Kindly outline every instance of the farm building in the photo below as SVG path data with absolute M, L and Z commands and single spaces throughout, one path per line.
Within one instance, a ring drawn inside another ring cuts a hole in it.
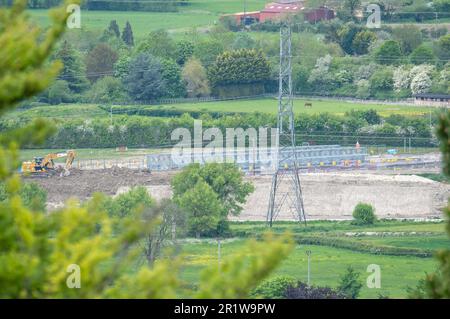
M 334 18 L 335 14 L 334 10 L 324 6 L 320 6 L 322 7 L 305 12 L 305 18 L 308 22 L 313 23 L 315 23 L 324 20 L 330 20 Z
M 425 106 L 431 106 L 446 107 L 450 107 L 450 95 L 442 94 L 437 94 L 425 93 L 423 94 L 418 94 L 414 96 L 416 105 Z
M 335 18 L 335 12 L 327 7 L 323 6 L 316 9 L 306 10 L 304 5 L 304 1 L 279 0 L 277 1 L 266 4 L 265 8 L 261 11 L 243 12 L 232 14 L 223 15 L 222 17 L 234 17 L 236 20 L 236 24 L 241 25 L 245 20 L 245 24 L 249 24 L 254 22 L 277 21 L 281 20 L 288 15 L 294 15 L 299 13 L 305 11 L 305 18 L 308 22 L 313 23 L 323 20 L 329 20 Z

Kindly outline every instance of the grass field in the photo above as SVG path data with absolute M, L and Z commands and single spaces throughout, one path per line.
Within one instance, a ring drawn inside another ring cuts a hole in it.
M 93 148 L 89 149 L 75 149 L 76 155 L 76 160 L 85 160 L 108 159 L 120 159 L 131 158 L 139 156 L 143 156 L 151 153 L 160 152 L 162 149 L 153 149 L 145 148 L 133 149 L 129 149 L 126 151 L 118 151 L 114 148 Z M 65 149 L 25 149 L 20 151 L 20 160 L 25 161 L 30 160 L 37 156 L 44 156 L 50 153 L 54 153 L 66 151 Z M 60 160 L 55 160 L 55 162 L 64 162 L 66 159 L 58 159 Z
M 348 250 L 319 246 L 310 246 L 298 245 L 288 258 L 284 260 L 272 276 L 281 275 L 290 275 L 306 283 L 307 273 L 307 258 L 305 252 L 310 249 L 312 253 L 311 264 L 311 284 L 335 287 L 339 284 L 339 279 L 345 271 L 348 266 L 352 266 L 356 271 L 360 272 L 363 285 L 360 298 L 377 298 L 379 294 L 387 295 L 392 298 L 405 298 L 407 294 L 406 287 L 415 287 L 420 279 L 424 278 L 425 274 L 433 271 L 437 267 L 434 259 L 428 258 L 383 256 L 354 252 Z M 210 265 L 218 264 L 217 251 L 217 243 L 187 244 L 183 245 L 183 251 L 186 256 L 186 262 L 182 274 L 182 279 L 192 284 L 198 282 L 203 268 Z M 369 264 L 378 264 L 381 268 L 381 289 L 370 289 L 364 284 L 367 277 L 366 269 Z M 225 258 L 244 245 L 246 241 L 238 240 L 228 243 L 224 243 L 221 248 L 221 257 Z
M 132 26 L 134 34 L 136 38 L 141 38 L 151 31 L 159 29 L 164 29 L 173 32 L 180 32 L 187 31 L 194 27 L 205 27 L 212 26 L 218 22 L 221 14 L 240 12 L 244 10 L 243 1 L 237 0 L 223 0 L 219 1 L 209 0 L 195 0 L 189 1 L 190 5 L 179 8 L 179 12 L 141 12 L 93 11 L 81 10 L 81 18 L 82 28 L 88 30 L 102 30 L 106 28 L 111 20 L 116 20 L 122 29 L 127 20 Z M 49 24 L 49 20 L 47 10 L 30 10 L 30 14 L 40 25 L 45 27 Z M 247 0 L 247 11 L 259 10 L 263 8 L 267 1 L 263 0 Z M 77 32 L 71 30 L 68 32 Z
M 434 271 L 437 265 L 434 258 L 423 258 L 408 256 L 392 256 L 358 252 L 350 250 L 325 246 L 307 245 L 297 245 L 295 249 L 286 260 L 284 260 L 272 276 L 279 275 L 289 275 L 303 281 L 307 279 L 307 265 L 306 250 L 312 250 L 311 267 L 312 284 L 335 287 L 339 284 L 339 279 L 348 266 L 352 266 L 355 270 L 361 273 L 361 281 L 363 285 L 360 297 L 365 298 L 377 298 L 379 294 L 386 295 L 392 298 L 405 298 L 407 294 L 407 288 L 416 286 L 419 280 L 423 278 L 425 274 Z M 356 242 L 370 242 L 374 245 L 435 250 L 450 247 L 450 241 L 444 231 L 444 223 L 415 222 L 407 221 L 382 221 L 373 226 L 367 227 L 354 226 L 348 222 L 316 221 L 310 223 L 307 228 L 301 227 L 294 223 L 280 222 L 274 226 L 274 231 L 279 232 L 288 230 L 300 234 L 321 234 L 326 237 L 341 236 L 348 231 L 363 233 L 368 231 L 376 233 L 383 232 L 389 232 L 392 234 L 374 235 L 375 234 L 352 238 Z M 199 241 L 187 240 L 182 246 L 182 250 L 185 257 L 185 266 L 182 273 L 182 279 L 189 283 L 194 284 L 198 281 L 204 267 L 218 264 L 217 243 L 213 240 L 203 240 Z M 369 264 L 378 264 L 381 268 L 381 289 L 369 289 L 365 284 L 366 279 L 369 274 L 366 271 Z M 245 245 L 245 240 L 241 238 L 226 241 L 222 244 L 221 251 L 222 258 L 226 258 Z M 259 234 L 267 230 L 264 223 L 233 223 L 231 227 L 234 231 L 239 230 L 247 230 L 254 234 Z M 399 232 L 406 232 L 402 236 Z
M 382 116 L 388 116 L 392 114 L 410 115 L 413 116 L 417 115 L 428 114 L 432 108 L 422 107 L 395 105 L 369 104 L 356 103 L 337 100 L 322 100 L 296 99 L 294 102 L 294 111 L 298 114 L 313 114 L 329 112 L 338 115 L 342 115 L 351 110 L 363 110 L 374 109 Z M 220 111 L 227 112 L 259 112 L 275 114 L 277 111 L 277 101 L 273 98 L 264 98 L 266 99 L 243 100 L 221 101 L 215 102 L 193 103 L 187 103 L 165 106 L 181 110 L 191 111 L 196 110 Z M 313 104 L 312 108 L 304 108 L 305 101 Z
M 363 110 L 374 109 L 382 116 L 388 116 L 392 114 L 397 114 L 411 116 L 419 116 L 433 112 L 437 109 L 432 108 L 403 105 L 393 105 L 371 104 L 356 103 L 337 100 L 314 100 L 298 99 L 294 101 L 294 112 L 298 114 L 307 114 L 330 113 L 342 116 L 347 112 L 353 110 Z M 160 106 L 143 105 L 142 108 L 165 108 L 186 111 L 202 111 L 229 112 L 258 112 L 276 114 L 277 110 L 277 101 L 273 98 L 264 98 L 262 99 L 238 100 L 195 103 L 189 103 L 171 104 Z M 41 106 L 23 110 L 16 110 L 6 114 L 5 118 L 14 119 L 12 118 L 30 119 L 41 117 L 47 117 L 63 119 L 78 118 L 84 119 L 101 118 L 109 117 L 109 112 L 100 109 L 97 105 L 91 104 L 64 104 L 58 105 Z M 305 102 L 311 102 L 313 106 L 309 108 L 304 107 Z M 116 111 L 119 108 L 115 106 Z

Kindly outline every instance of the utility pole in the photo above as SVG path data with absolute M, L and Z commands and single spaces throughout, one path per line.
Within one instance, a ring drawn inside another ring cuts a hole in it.
M 280 29 L 280 60 L 279 83 L 278 109 L 277 126 L 278 144 L 275 151 L 277 156 L 275 163 L 275 171 L 273 177 L 266 221 L 271 228 L 273 223 L 284 207 L 292 213 L 294 218 L 300 222 L 306 222 L 302 193 L 300 182 L 295 137 L 293 106 L 292 71 L 291 36 L 291 27 L 287 24 L 283 24 Z M 284 182 L 287 184 L 283 190 L 281 187 Z
M 220 273 L 221 259 L 221 243 L 220 238 L 219 236 L 217 240 L 218 242 L 218 263 L 219 271 Z
M 308 250 L 306 251 L 308 267 L 307 274 L 307 285 L 310 286 L 310 264 L 311 250 Z

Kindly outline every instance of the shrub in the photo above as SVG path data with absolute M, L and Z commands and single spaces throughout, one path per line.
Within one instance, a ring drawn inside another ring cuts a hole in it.
M 341 277 L 340 282 L 338 289 L 341 293 L 345 295 L 350 299 L 356 299 L 358 296 L 362 287 L 362 285 L 360 281 L 359 282 L 360 273 L 356 273 L 350 265 L 347 269 L 346 273 Z
M 345 295 L 340 292 L 329 287 L 321 287 L 309 286 L 306 284 L 299 281 L 296 285 L 290 286 L 287 288 L 285 297 L 288 299 L 346 299 L 346 295 Z
M 26 183 L 21 186 L 19 195 L 21 199 L 24 206 L 35 211 L 45 211 L 46 209 L 47 194 L 45 190 L 41 188 L 38 184 L 34 183 Z M 8 199 L 9 195 L 6 188 L 4 183 L 0 183 L 0 202 Z
M 397 41 L 391 40 L 389 40 L 384 42 L 382 46 L 379 48 L 375 54 L 375 56 L 377 63 L 382 64 L 388 65 L 395 64 L 400 64 L 402 55 L 402 53 L 400 45 Z
M 104 208 L 110 217 L 116 217 L 121 217 L 120 218 L 132 216 L 133 213 L 142 210 L 147 209 L 154 206 L 154 201 L 148 193 L 146 188 L 142 186 L 138 186 L 131 189 L 129 192 L 121 194 L 114 198 L 106 198 L 104 202 Z
M 376 217 L 374 212 L 374 208 L 369 204 L 363 203 L 359 203 L 355 208 L 353 212 L 353 224 L 360 225 L 369 225 L 374 224 L 375 220 L 376 222 Z
M 286 292 L 289 287 L 294 287 L 296 283 L 295 277 L 287 276 L 278 276 L 264 281 L 250 293 L 255 297 L 261 297 L 265 299 L 281 299 L 285 298 Z

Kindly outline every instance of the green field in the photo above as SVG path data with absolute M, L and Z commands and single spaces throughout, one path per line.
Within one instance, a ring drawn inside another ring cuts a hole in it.
M 428 114 L 432 108 L 401 105 L 366 104 L 349 102 L 337 100 L 296 99 L 294 102 L 294 112 L 298 114 L 306 114 L 331 113 L 338 115 L 343 115 L 347 112 L 353 110 L 363 110 L 374 109 L 382 116 L 388 116 L 392 114 L 409 115 L 413 116 L 417 115 Z M 239 112 L 259 112 L 276 114 L 277 110 L 277 100 L 274 98 L 264 98 L 266 99 L 238 100 L 197 103 L 187 103 L 172 105 L 168 105 L 165 107 L 181 110 L 192 111 L 207 110 L 205 111 Z M 312 108 L 305 108 L 305 102 L 312 103 Z
M 360 273 L 363 285 L 360 298 L 377 298 L 379 294 L 393 298 L 405 298 L 407 294 L 407 288 L 416 286 L 419 280 L 423 278 L 425 274 L 435 270 L 436 264 L 434 258 L 422 258 L 410 256 L 396 256 L 354 251 L 349 249 L 312 245 L 297 245 L 295 249 L 286 260 L 284 260 L 272 276 L 279 275 L 289 275 L 306 282 L 307 268 L 306 250 L 312 250 L 311 267 L 312 284 L 335 287 L 338 285 L 340 276 L 344 273 L 347 267 L 351 266 Z M 387 246 L 403 248 L 414 248 L 432 251 L 450 247 L 450 241 L 444 231 L 444 222 L 379 221 L 376 225 L 364 227 L 351 225 L 348 221 L 339 222 L 331 221 L 313 221 L 306 228 L 290 222 L 279 222 L 274 225 L 273 231 L 278 233 L 289 231 L 297 236 L 316 235 L 332 238 L 343 238 L 346 232 L 352 232 L 362 235 L 347 239 L 359 243 L 371 243 L 374 247 Z M 185 258 L 185 266 L 182 273 L 182 279 L 191 284 L 195 284 L 198 280 L 202 269 L 207 266 L 218 264 L 217 242 L 213 240 L 183 240 L 182 251 Z M 232 223 L 231 228 L 235 234 L 244 231 L 253 235 L 261 234 L 267 230 L 266 224 L 259 222 L 246 222 L 242 223 Z M 367 265 L 376 264 L 381 267 L 381 289 L 370 289 L 365 285 Z M 221 249 L 221 257 L 225 258 L 242 247 L 246 242 L 241 237 L 223 241 Z M 370 235 L 364 232 L 372 232 Z
M 363 283 L 360 298 L 377 298 L 379 294 L 387 295 L 392 298 L 405 298 L 407 294 L 406 287 L 415 287 L 420 279 L 424 277 L 426 272 L 430 273 L 435 269 L 436 263 L 434 259 L 428 258 L 385 256 L 354 252 L 349 250 L 319 246 L 310 246 L 298 245 L 288 258 L 282 262 L 273 275 L 289 275 L 306 282 L 307 274 L 307 260 L 305 252 L 310 249 L 312 253 L 311 264 L 311 284 L 336 287 L 340 277 L 350 265 L 357 271 L 361 273 L 361 278 Z M 183 252 L 186 256 L 185 268 L 182 273 L 182 279 L 192 284 L 197 282 L 203 268 L 210 265 L 218 264 L 217 251 L 217 244 L 212 242 L 188 244 L 183 245 Z M 378 264 L 381 268 L 381 289 L 369 289 L 365 284 L 365 280 L 369 274 L 365 272 L 369 264 Z M 222 244 L 221 253 L 222 259 L 230 255 L 244 245 L 245 241 L 237 240 Z
M 118 151 L 114 148 L 100 148 L 98 149 L 76 149 L 76 160 L 84 160 L 107 159 L 123 159 L 128 157 L 143 156 L 153 152 L 159 151 L 156 149 L 130 149 L 127 151 Z M 25 149 L 20 151 L 20 161 L 25 161 L 30 160 L 38 156 L 42 157 L 50 153 L 54 153 L 66 151 L 65 149 Z M 55 162 L 64 162 L 66 159 L 61 159 L 59 160 L 55 160 Z
M 432 108 L 403 105 L 391 105 L 355 103 L 337 100 L 316 100 L 298 99 L 294 101 L 294 112 L 298 114 L 307 114 L 330 113 L 342 116 L 347 112 L 354 110 L 363 110 L 374 109 L 382 116 L 388 116 L 393 114 L 397 114 L 409 116 L 418 116 L 431 113 L 436 110 Z M 273 98 L 264 98 L 260 99 L 238 100 L 195 103 L 186 103 L 151 106 L 151 105 L 134 106 L 134 107 L 151 108 L 157 109 L 164 108 L 184 111 L 188 112 L 193 111 L 238 112 L 246 113 L 251 112 L 258 112 L 276 114 L 277 110 L 277 100 Z M 31 119 L 39 117 L 48 117 L 61 119 L 80 118 L 84 119 L 101 118 L 109 117 L 109 112 L 103 110 L 94 104 L 63 104 L 57 105 L 40 106 L 28 109 L 12 111 L 4 117 L 10 119 L 16 118 L 27 119 Z M 312 108 L 307 108 L 303 107 L 306 101 L 312 103 Z M 114 106 L 113 112 L 120 109 L 120 106 Z
M 221 14 L 240 12 L 244 10 L 243 1 L 237 0 L 223 0 L 219 1 L 209 0 L 196 0 L 189 1 L 190 5 L 179 8 L 179 12 L 143 12 L 93 11 L 81 10 L 81 17 L 82 29 L 89 30 L 102 30 L 106 28 L 111 20 L 116 20 L 122 29 L 127 20 L 131 23 L 135 37 L 141 38 L 151 31 L 159 29 L 164 29 L 173 32 L 183 32 L 195 27 L 209 27 L 218 22 Z M 32 17 L 42 26 L 48 26 L 49 20 L 47 10 L 29 10 Z M 267 1 L 263 0 L 247 0 L 247 11 L 259 10 L 263 8 Z M 70 29 L 69 32 L 77 32 Z
M 290 222 L 279 222 L 275 224 L 272 230 L 277 233 L 289 231 L 299 238 L 306 236 L 320 236 L 325 238 L 338 239 L 344 238 L 357 244 L 370 243 L 374 249 L 369 252 L 358 252 L 354 250 L 336 247 L 312 245 L 297 245 L 295 249 L 287 259 L 283 261 L 272 276 L 279 275 L 289 275 L 306 282 L 307 268 L 306 250 L 312 250 L 311 269 L 312 284 L 335 287 L 338 285 L 339 279 L 349 265 L 357 271 L 361 273 L 361 280 L 363 284 L 360 298 L 377 298 L 379 294 L 386 295 L 392 298 L 405 298 L 407 294 L 407 287 L 415 287 L 420 279 L 427 273 L 434 271 L 437 265 L 435 259 L 431 257 L 422 258 L 407 255 L 399 256 L 380 252 L 379 247 L 395 247 L 405 249 L 412 248 L 431 252 L 450 247 L 450 242 L 444 230 L 444 222 L 381 221 L 372 226 L 363 227 L 351 225 L 349 221 L 312 221 L 306 227 Z M 182 251 L 185 258 L 185 266 L 182 273 L 182 279 L 191 284 L 195 284 L 198 280 L 204 267 L 218 264 L 217 242 L 211 239 L 206 240 L 183 240 Z M 232 223 L 231 228 L 234 234 L 246 234 L 252 237 L 268 230 L 265 224 L 260 222 L 244 222 L 242 223 Z M 378 264 L 381 268 L 381 289 L 370 289 L 364 284 L 367 277 L 366 269 L 369 264 Z M 231 255 L 245 244 L 245 240 L 241 237 L 226 240 L 222 243 L 221 256 L 225 258 Z M 360 235 L 353 237 L 348 237 L 348 232 Z

